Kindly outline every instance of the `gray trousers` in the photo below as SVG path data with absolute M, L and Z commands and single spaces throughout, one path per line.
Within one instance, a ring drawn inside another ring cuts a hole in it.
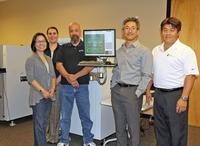
M 182 93 L 182 90 L 180 90 L 169 92 L 164 92 L 157 90 L 155 90 L 154 99 L 154 122 L 155 126 L 156 142 L 156 146 L 187 146 L 188 123 L 188 109 L 184 112 L 180 113 L 176 113 L 176 104 Z
M 132 87 L 121 87 L 118 85 L 114 86 L 116 87 L 111 88 L 111 98 L 113 111 L 115 120 L 116 132 L 117 142 L 117 146 L 128 146 L 126 145 L 133 146 L 139 146 L 140 144 L 140 114 L 142 103 L 142 95 L 141 98 L 137 98 L 135 94 L 135 92 L 137 87 L 136 86 Z M 129 133 L 129 137 L 128 135 Z
M 52 106 L 50 114 L 48 123 L 47 127 L 47 131 L 46 136 L 47 142 L 53 143 L 57 143 L 59 139 L 59 129 L 60 113 L 60 108 L 59 93 L 59 84 L 56 89 L 56 100 L 52 102 Z

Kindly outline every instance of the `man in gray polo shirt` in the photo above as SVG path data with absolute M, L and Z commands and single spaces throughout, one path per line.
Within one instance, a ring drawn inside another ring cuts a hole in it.
M 140 139 L 139 141 L 140 134 L 140 114 L 142 103 L 142 96 L 148 84 L 151 79 L 152 67 L 152 56 L 151 51 L 143 46 L 138 40 L 139 34 L 140 24 L 138 19 L 134 17 L 128 18 L 123 21 L 122 31 L 122 35 L 125 41 L 125 42 L 117 52 L 115 62 L 118 65 L 113 69 L 113 73 L 111 85 L 111 98 L 114 115 L 115 120 L 117 141 L 117 146 L 127 146 L 128 144 L 131 146 L 140 146 Z

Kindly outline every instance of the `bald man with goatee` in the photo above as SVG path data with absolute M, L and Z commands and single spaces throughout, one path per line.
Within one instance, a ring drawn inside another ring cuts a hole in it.
M 75 100 L 78 109 L 79 115 L 81 121 L 83 136 L 83 146 L 97 146 L 93 141 L 93 136 L 94 136 L 91 132 L 92 127 L 93 123 L 90 118 L 90 110 L 89 93 L 88 89 L 89 79 L 89 74 L 93 67 L 86 67 L 78 66 L 78 62 L 85 60 L 90 60 L 94 58 L 89 58 L 84 56 L 84 46 L 83 42 L 80 38 L 81 34 L 81 28 L 79 23 L 74 22 L 69 25 L 69 34 L 71 41 L 68 43 L 63 45 L 58 53 L 57 58 L 56 69 L 60 72 L 61 76 L 60 96 L 61 118 L 60 123 L 61 133 L 60 142 L 56 146 L 69 146 L 69 134 L 70 130 L 71 118 L 73 108 L 74 100 Z

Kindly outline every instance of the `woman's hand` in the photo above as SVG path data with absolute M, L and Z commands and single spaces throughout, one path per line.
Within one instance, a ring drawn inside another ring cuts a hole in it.
M 46 90 L 42 90 L 42 92 L 41 90 L 42 94 L 46 100 L 47 99 L 50 97 L 50 93 Z
M 53 88 L 52 87 L 49 91 L 50 98 L 51 96 L 52 98 L 55 94 L 55 89 Z

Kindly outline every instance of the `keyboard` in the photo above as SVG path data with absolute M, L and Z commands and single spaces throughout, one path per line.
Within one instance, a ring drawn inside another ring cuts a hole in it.
M 83 61 L 79 62 L 79 65 L 104 65 L 104 63 L 99 61 Z

